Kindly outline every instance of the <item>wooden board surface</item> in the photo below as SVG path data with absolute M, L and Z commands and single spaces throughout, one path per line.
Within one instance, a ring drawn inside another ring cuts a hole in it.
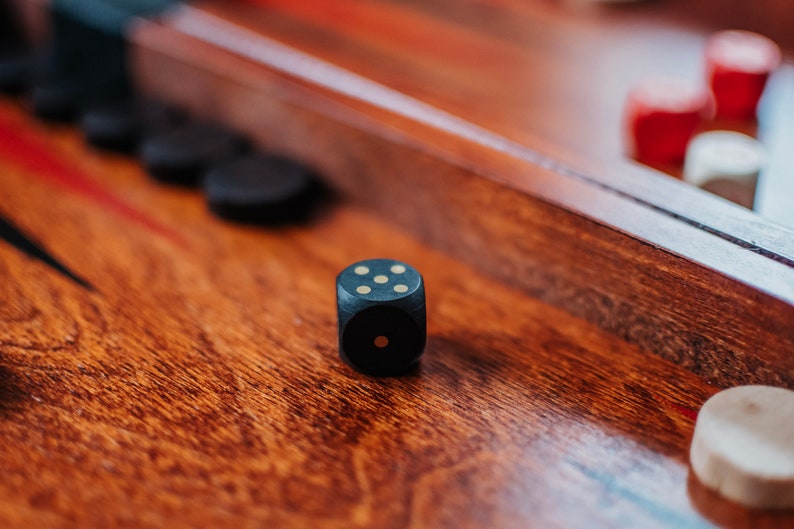
M 316 166 L 342 193 L 377 210 L 382 217 L 400 224 L 432 246 L 663 357 L 676 361 L 719 385 L 758 382 L 790 386 L 794 385 L 794 239 L 792 233 L 676 180 L 630 166 L 616 157 L 602 157 L 576 144 L 588 134 L 597 143 L 603 136 L 597 115 L 578 121 L 564 88 L 580 93 L 589 71 L 564 61 L 568 41 L 579 27 L 599 44 L 591 49 L 587 40 L 573 40 L 576 51 L 607 58 L 614 27 L 568 18 L 547 9 L 528 11 L 527 17 L 547 17 L 532 24 L 543 33 L 536 43 L 511 33 L 496 38 L 464 7 L 446 20 L 410 3 L 375 2 L 299 4 L 274 1 L 236 4 L 206 2 L 180 10 L 160 22 L 143 23 L 132 33 L 134 73 L 142 88 L 187 106 L 193 112 L 225 121 L 251 134 L 266 148 L 296 156 Z M 537 93 L 504 85 L 519 65 L 527 72 L 545 72 L 545 77 L 526 79 Z M 560 140 L 569 129 L 570 143 Z
M 203 114 L 220 116 L 250 133 L 266 148 L 299 156 L 319 168 L 340 193 L 309 225 L 272 230 L 223 224 L 208 213 L 199 192 L 153 184 L 135 161 L 87 150 L 75 129 L 36 124 L 18 101 L 0 101 L 0 215 L 61 262 L 72 278 L 0 241 L 0 469 L 0 526 L 15 527 L 792 527 L 794 514 L 752 511 L 737 507 L 702 487 L 689 469 L 687 457 L 698 407 L 720 388 L 741 382 L 770 382 L 794 388 L 794 283 L 790 232 L 659 175 L 589 151 L 584 133 L 572 127 L 570 138 L 549 135 L 537 121 L 521 132 L 520 114 L 496 114 L 497 123 L 517 123 L 517 136 L 506 136 L 520 151 L 501 152 L 468 121 L 450 129 L 360 96 L 362 92 L 335 89 L 189 34 L 208 15 L 260 36 L 276 36 L 321 63 L 387 72 L 377 60 L 397 52 L 397 66 L 419 67 L 423 81 L 413 100 L 430 101 L 431 117 L 453 110 L 433 99 L 448 77 L 476 95 L 489 81 L 465 78 L 473 68 L 505 66 L 456 54 L 459 34 L 478 35 L 483 22 L 496 14 L 518 31 L 529 17 L 551 34 L 572 21 L 587 38 L 611 40 L 610 31 L 649 22 L 642 9 L 595 11 L 565 3 L 541 2 L 529 11 L 521 1 L 468 2 L 448 24 L 438 20 L 445 2 L 312 3 L 337 26 L 309 18 L 308 3 L 258 2 L 249 13 L 217 3 L 196 5 L 190 17 L 140 26 L 133 36 L 138 82 Z M 428 351 L 418 371 L 398 379 L 373 379 L 355 373 L 337 359 L 333 278 L 350 261 L 379 256 L 400 258 L 425 275 L 428 298 Z M 722 22 L 692 23 L 691 13 L 716 13 L 716 1 L 648 2 L 663 29 L 672 20 L 690 37 Z M 423 59 L 421 38 L 399 33 L 413 24 L 452 39 Z M 484 50 L 514 48 L 510 37 L 484 34 Z M 373 9 L 378 24 L 345 26 L 351 14 Z M 557 39 L 558 50 L 588 51 L 587 42 Z M 564 65 L 560 79 L 581 75 L 574 65 Z M 266 5 L 275 11 L 269 19 L 253 15 Z M 543 48 L 532 59 L 552 65 Z M 389 83 L 411 81 L 390 70 Z M 639 174 L 641 187 L 620 187 Z M 328 81 L 351 80 L 336 69 Z M 614 142 L 614 136 L 593 134 L 594 141 Z M 549 92 L 553 77 L 535 87 Z M 719 21 L 742 12 L 721 11 Z
M 89 151 L 74 130 L 34 124 L 15 103 L 1 102 L 0 127 L 6 149 L 0 149 L 0 212 L 94 288 L 87 289 L 2 242 L 0 264 L 3 270 L 0 340 L 0 520 L 4 527 L 195 527 L 199 526 L 372 527 L 782 527 L 794 523 L 790 514 L 766 514 L 740 509 L 713 495 L 691 478 L 686 459 L 697 407 L 717 389 L 682 367 L 652 355 L 576 317 L 490 279 L 422 244 L 367 212 L 344 202 L 332 203 L 311 225 L 273 231 L 223 224 L 209 215 L 198 192 L 153 184 L 133 161 Z M 402 378 L 375 379 L 357 375 L 336 358 L 334 275 L 354 259 L 390 255 L 415 265 L 426 277 L 429 313 L 429 348 L 419 370 Z

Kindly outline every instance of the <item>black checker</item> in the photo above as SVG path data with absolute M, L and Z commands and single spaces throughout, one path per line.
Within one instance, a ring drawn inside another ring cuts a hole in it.
M 244 137 L 234 131 L 216 124 L 206 123 L 198 123 L 183 126 L 166 133 L 155 136 L 143 142 L 140 151 L 141 158 L 149 173 L 158 180 L 169 183 L 188 186 L 197 185 L 205 172 L 213 166 L 224 163 L 241 155 L 249 149 L 249 143 Z
M 237 221 L 256 223 L 276 223 L 297 221 L 305 218 L 310 210 L 318 190 L 317 182 L 311 170 L 305 166 L 288 158 L 258 153 L 239 158 L 214 168 L 207 173 L 203 182 L 204 190 L 210 209 L 220 217 Z
M 134 152 L 142 142 L 149 138 L 175 129 L 186 122 L 186 116 L 176 108 L 161 101 L 134 99 L 125 99 L 94 106 L 81 117 L 81 127 L 88 142 L 97 147 L 124 153 Z

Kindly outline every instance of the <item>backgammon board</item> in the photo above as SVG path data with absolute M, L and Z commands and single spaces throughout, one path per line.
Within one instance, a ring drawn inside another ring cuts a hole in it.
M 307 222 L 269 228 L 226 222 L 210 214 L 200 190 L 160 184 L 149 178 L 138 159 L 89 148 L 76 125 L 44 123 L 32 117 L 25 96 L 0 100 L 0 212 L 8 235 L 1 244 L 0 351 L 0 519 L 5 527 L 782 527 L 794 524 L 791 512 L 752 511 L 729 502 L 698 483 L 687 462 L 697 410 L 710 395 L 733 385 L 758 383 L 794 388 L 794 240 L 790 229 L 625 158 L 619 138 L 622 96 L 647 66 L 697 76 L 699 48 L 710 30 L 736 26 L 767 32 L 790 51 L 781 1 L 723 9 L 724 3 L 663 1 L 604 6 L 584 2 L 452 1 L 264 2 L 196 2 L 132 23 L 127 34 L 130 76 L 137 89 L 247 133 L 258 146 L 310 164 L 333 190 Z M 374 257 L 394 257 L 421 270 L 427 289 L 428 342 L 420 367 L 400 377 L 367 377 L 339 360 L 334 277 L 351 262 Z M 45 22 L 44 4 L 23 2 L 33 22 Z

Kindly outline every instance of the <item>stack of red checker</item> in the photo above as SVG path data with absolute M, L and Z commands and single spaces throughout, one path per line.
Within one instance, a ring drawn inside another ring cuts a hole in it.
M 696 132 L 713 116 L 726 119 L 747 121 L 754 119 L 757 105 L 769 76 L 780 64 L 781 52 L 776 44 L 764 36 L 746 31 L 731 30 L 717 33 L 708 40 L 705 49 L 705 71 L 708 88 L 673 79 L 650 79 L 636 86 L 628 95 L 625 110 L 625 132 L 629 154 L 640 162 L 657 166 L 680 165 L 685 158 L 687 145 Z

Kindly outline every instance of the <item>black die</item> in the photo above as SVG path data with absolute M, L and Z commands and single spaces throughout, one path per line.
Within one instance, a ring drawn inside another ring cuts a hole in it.
M 351 264 L 337 276 L 337 301 L 340 357 L 355 369 L 366 374 L 381 376 L 397 375 L 406 371 L 418 361 L 424 350 L 426 341 L 426 309 L 423 279 L 417 270 L 406 264 L 390 259 L 372 259 Z

